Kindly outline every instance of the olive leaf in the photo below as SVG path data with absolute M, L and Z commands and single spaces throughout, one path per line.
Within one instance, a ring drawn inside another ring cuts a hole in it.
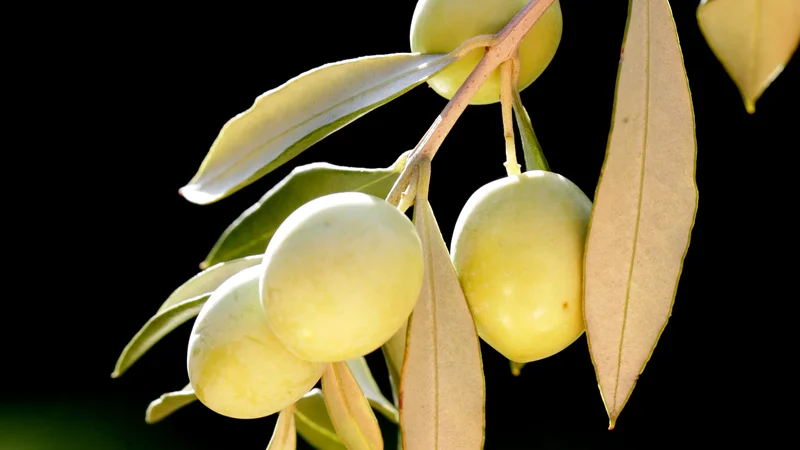
M 190 383 L 181 390 L 163 394 L 157 399 L 151 402 L 146 410 L 145 419 L 146 423 L 151 424 L 157 423 L 179 409 L 197 400 L 197 398 Z
M 295 426 L 295 415 L 293 414 L 296 406 L 292 405 L 282 410 L 279 414 L 272 436 L 266 450 L 296 450 L 296 440 L 297 434 Z
M 397 424 L 399 421 L 399 412 L 395 407 L 381 392 L 364 357 L 359 357 L 346 361 L 346 362 L 353 376 L 363 392 L 372 407 L 393 423 Z
M 400 417 L 404 448 L 412 449 L 482 449 L 484 440 L 485 416 L 485 388 L 479 338 L 456 272 L 431 207 L 427 200 L 418 196 L 414 208 L 414 222 L 422 242 L 425 261 L 424 281 L 418 302 L 409 321 L 408 341 L 401 381 Z
M 302 398 L 295 403 L 296 409 L 295 414 L 297 431 L 304 440 L 318 450 L 348 450 L 339 438 L 336 432 L 328 414 L 322 392 L 319 388 L 315 388 L 310 391 Z
M 550 171 L 550 167 L 545 157 L 540 144 L 534 132 L 533 126 L 527 111 L 522 103 L 519 91 L 513 88 L 513 106 L 514 114 L 519 131 L 523 149 L 523 154 L 525 161 L 525 171 L 538 170 Z
M 395 406 L 399 407 L 399 387 L 406 348 L 407 339 L 408 319 L 402 326 L 381 348 L 386 362 Z
M 118 359 L 111 378 L 118 378 L 129 368 L 145 353 L 162 338 L 175 329 L 198 314 L 211 294 L 204 294 L 176 304 L 158 313 L 149 320 L 145 324 L 124 349 Z
M 390 167 L 383 169 L 370 169 L 338 166 L 326 163 L 314 163 L 294 168 L 291 173 L 269 191 L 255 204 L 242 213 L 222 234 L 200 267 L 204 268 L 220 262 L 255 254 L 262 254 L 279 225 L 296 209 L 311 200 L 329 194 L 340 192 L 362 192 L 379 197 L 386 197 L 404 167 L 408 152 L 406 152 Z
M 584 310 L 589 348 L 612 429 L 653 351 L 670 315 L 696 214 L 698 195 L 695 179 L 696 147 L 692 101 L 674 21 L 667 0 L 644 0 L 629 3 L 629 15 L 624 40 L 624 54 L 619 69 L 611 134 L 596 194 L 587 238 L 584 274 Z
M 698 25 L 712 51 L 719 60 L 736 85 L 743 99 L 747 111 L 751 114 L 755 112 L 755 103 L 774 79 L 778 77 L 800 44 L 800 0 L 702 0 L 697 10 Z
M 306 72 L 259 96 L 248 110 L 234 117 L 223 126 L 196 174 L 179 192 L 189 201 L 198 204 L 209 204 L 228 196 L 282 165 L 320 140 L 378 107 L 396 98 L 425 81 L 457 59 L 455 54 L 398 53 L 394 54 L 360 57 L 324 65 Z
M 348 366 L 345 362 L 335 362 L 328 365 L 322 377 L 322 392 L 329 416 L 338 436 L 349 450 L 383 450 L 383 440 L 380 427 L 372 409 Z
M 223 263 L 219 263 L 207 268 L 191 278 L 175 290 L 160 307 L 158 312 L 162 312 L 180 302 L 204 294 L 210 294 L 225 281 L 232 276 L 247 268 L 260 264 L 262 260 L 262 255 L 253 255 L 227 261 Z

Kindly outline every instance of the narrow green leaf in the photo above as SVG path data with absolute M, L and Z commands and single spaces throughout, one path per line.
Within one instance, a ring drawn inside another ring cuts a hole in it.
M 292 172 L 263 196 L 260 200 L 245 211 L 225 230 L 201 265 L 201 268 L 243 256 L 263 253 L 277 228 L 294 210 L 311 200 L 326 195 L 339 192 L 362 192 L 379 197 L 386 197 L 403 168 L 409 152 L 405 152 L 391 167 L 379 169 L 345 167 L 324 163 L 313 163 L 295 168 Z
M 297 435 L 295 423 L 295 417 L 293 413 L 295 409 L 293 404 L 280 412 L 270 441 L 266 450 L 296 450 L 296 437 Z
M 322 392 L 319 388 L 315 388 L 310 391 L 302 398 L 295 403 L 296 409 L 295 414 L 297 431 L 304 440 L 318 450 L 348 450 L 346 448 L 336 433 L 327 411 Z
M 163 394 L 157 399 L 151 402 L 146 411 L 145 420 L 147 424 L 153 424 L 160 421 L 179 409 L 197 400 L 197 398 L 190 384 L 187 384 L 182 390 Z
M 349 368 L 364 394 L 367 398 L 371 406 L 377 410 L 394 424 L 399 423 L 399 412 L 395 407 L 381 392 L 364 357 L 359 357 L 346 361 Z
M 179 326 L 197 315 L 211 294 L 205 294 L 184 301 L 156 314 L 144 325 L 123 350 L 116 364 L 112 379 L 120 376 L 147 351 L 162 338 Z
M 262 259 L 262 255 L 254 255 L 220 263 L 207 268 L 187 281 L 175 290 L 160 307 L 158 312 L 162 312 L 167 309 L 185 300 L 205 294 L 210 294 L 222 283 L 235 274 L 247 268 L 260 264 Z
M 399 330 L 382 346 L 382 350 L 387 367 L 391 384 L 394 403 L 395 407 L 399 407 L 399 388 L 407 341 L 408 319 Z
M 179 192 L 189 201 L 198 204 L 209 204 L 228 196 L 282 165 L 320 140 L 378 107 L 394 99 L 430 78 L 456 60 L 453 54 L 398 53 L 394 54 L 362 57 L 324 65 L 306 72 L 257 98 L 251 108 L 228 121 L 223 127 L 196 174 Z
M 542 170 L 549 171 L 550 167 L 545 157 L 540 144 L 536 136 L 529 116 L 521 100 L 519 91 L 514 89 L 514 102 L 513 106 L 515 119 L 519 130 L 522 144 L 526 171 L 537 170 Z

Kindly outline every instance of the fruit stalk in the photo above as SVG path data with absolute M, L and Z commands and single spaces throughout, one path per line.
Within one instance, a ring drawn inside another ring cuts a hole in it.
M 414 167 L 424 160 L 430 161 L 438 150 L 441 144 L 467 106 L 470 100 L 487 79 L 492 72 L 505 61 L 515 56 L 518 46 L 527 33 L 547 9 L 556 0 L 531 0 L 505 27 L 495 34 L 495 38 L 480 61 L 452 98 L 447 104 L 417 145 L 409 157 L 408 163 L 385 200 L 393 205 L 398 205 L 402 193 L 409 184 L 412 171 Z
M 513 94 L 513 90 L 516 83 L 513 75 L 514 71 L 514 59 L 510 59 L 503 62 L 500 66 L 501 85 L 500 94 L 505 143 L 506 157 L 506 162 L 504 163 L 508 176 L 519 175 L 521 166 L 517 162 L 512 112 L 514 99 Z

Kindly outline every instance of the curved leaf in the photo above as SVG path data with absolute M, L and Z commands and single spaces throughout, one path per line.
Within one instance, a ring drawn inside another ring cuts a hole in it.
M 160 307 L 158 312 L 162 312 L 167 309 L 185 300 L 205 294 L 210 294 L 226 280 L 237 273 L 247 268 L 260 264 L 262 259 L 262 255 L 253 255 L 217 264 L 207 268 L 191 278 L 175 290 Z
M 550 169 L 540 144 L 536 136 L 529 116 L 521 100 L 520 94 L 518 90 L 514 88 L 513 92 L 514 100 L 513 104 L 514 114 L 519 131 L 522 144 L 526 171 L 537 170 L 542 170 L 549 171 Z
M 309 71 L 258 97 L 250 109 L 234 117 L 224 125 L 196 174 L 188 184 L 180 189 L 180 194 L 192 203 L 209 204 L 228 196 L 285 163 L 315 143 L 367 113 L 399 96 L 427 80 L 455 60 L 455 56 L 450 54 L 398 53 L 357 58 L 324 65 Z
M 402 326 L 382 347 L 382 350 L 387 367 L 391 384 L 394 403 L 395 407 L 399 407 L 399 386 L 406 349 L 408 324 L 408 319 Z
M 280 412 L 270 441 L 266 450 L 296 450 L 296 438 L 297 434 L 295 426 L 295 418 L 294 413 L 295 408 L 293 405 L 286 408 Z
M 267 245 L 278 227 L 294 210 L 311 200 L 332 193 L 357 191 L 381 197 L 386 197 L 403 168 L 409 152 L 405 152 L 390 168 L 380 169 L 373 169 L 345 167 L 324 163 L 313 163 L 295 168 L 292 172 L 263 196 L 259 201 L 244 212 L 225 230 L 201 265 L 201 268 L 243 256 L 264 253 Z
M 346 361 L 346 362 L 351 371 L 353 376 L 372 407 L 379 411 L 383 415 L 393 423 L 397 424 L 399 421 L 399 412 L 395 407 L 382 393 L 373 376 L 365 358 L 359 357 Z
M 747 111 L 751 114 L 755 112 L 755 103 L 774 79 L 778 77 L 800 44 L 800 0 L 702 0 L 697 10 L 698 25 L 710 48 L 738 87 Z
M 296 409 L 295 414 L 297 431 L 305 441 L 318 450 L 347 450 L 347 449 L 337 435 L 333 425 L 328 414 L 322 392 L 319 388 L 314 388 L 299 400 L 295 403 Z
M 479 340 L 474 322 L 444 241 L 429 203 L 418 195 L 414 207 L 414 222 L 422 242 L 425 260 L 425 274 L 420 296 L 409 321 L 408 344 L 402 373 L 400 395 L 400 412 L 403 446 L 408 449 L 463 450 L 483 448 L 485 421 L 485 387 Z
M 612 127 L 607 151 L 595 197 L 586 246 L 584 274 L 584 310 L 587 338 L 599 385 L 609 418 L 609 428 L 613 429 L 669 318 L 695 218 L 698 194 L 695 179 L 696 147 L 692 101 L 674 20 L 667 0 L 638 0 L 630 3 L 628 21 L 624 41 L 624 55 L 619 68 Z
M 177 304 L 155 315 L 144 325 L 123 350 L 116 364 L 112 379 L 120 376 L 147 351 L 161 339 L 176 328 L 197 315 L 211 294 L 204 294 Z
M 323 397 L 332 423 L 339 437 L 349 450 L 383 450 L 383 440 L 380 427 L 373 411 L 346 363 L 342 362 L 335 362 L 328 365 L 322 377 L 322 385 Z
M 146 411 L 145 418 L 146 423 L 153 424 L 163 419 L 179 409 L 197 400 L 197 398 L 190 384 L 189 384 L 179 391 L 166 393 L 150 403 Z

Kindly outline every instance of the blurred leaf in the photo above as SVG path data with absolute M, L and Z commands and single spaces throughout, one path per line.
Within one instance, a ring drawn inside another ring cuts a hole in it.
M 396 424 L 399 422 L 399 413 L 392 403 L 381 393 L 380 389 L 371 373 L 371 371 L 364 357 L 359 357 L 346 361 L 346 362 L 359 386 L 373 408 L 377 410 L 388 419 Z
M 296 450 L 296 438 L 297 434 L 295 426 L 295 417 L 293 413 L 295 409 L 294 404 L 281 411 L 278 417 L 273 434 L 266 450 Z
M 697 18 L 700 29 L 710 48 L 738 87 L 747 111 L 751 114 L 755 112 L 755 103 L 775 78 L 781 73 L 800 43 L 800 0 L 702 0 L 697 10 Z
M 166 393 L 162 395 L 157 399 L 151 402 L 146 411 L 145 420 L 148 424 L 153 424 L 163 419 L 179 409 L 197 400 L 197 398 L 190 384 L 189 384 L 179 391 Z
M 251 108 L 228 121 L 223 127 L 194 177 L 179 192 L 189 201 L 198 204 L 209 204 L 228 196 L 282 165 L 320 140 L 376 108 L 394 99 L 430 78 L 456 59 L 450 54 L 398 53 L 394 54 L 362 57 L 324 65 L 311 70 L 258 97 Z
M 584 312 L 589 348 L 611 429 L 628 400 L 669 319 L 697 210 L 698 193 L 695 179 L 696 147 L 692 101 L 675 23 L 667 0 L 644 0 L 629 3 L 629 15 L 623 41 L 624 55 L 619 66 L 612 125 L 607 150 L 595 196 L 586 245 L 584 271 Z
M 349 450 L 383 450 L 383 444 L 382 434 L 377 420 L 371 407 L 346 363 L 342 362 L 335 362 L 328 365 L 322 377 L 322 386 L 323 396 L 330 418 L 339 437 Z
M 116 364 L 112 379 L 120 376 L 147 351 L 161 339 L 176 328 L 197 315 L 211 294 L 204 294 L 177 304 L 155 315 L 144 325 L 123 350 Z
M 485 387 L 479 340 L 475 325 L 454 267 L 429 202 L 418 195 L 414 207 L 414 222 L 422 243 L 425 260 L 425 274 L 420 296 L 409 321 L 408 342 L 401 383 L 400 413 L 404 444 L 409 449 L 479 449 L 483 447 L 485 423 Z
M 369 169 L 337 166 L 325 163 L 313 163 L 295 168 L 292 172 L 263 196 L 259 201 L 244 212 L 225 230 L 201 265 L 201 268 L 224 261 L 249 255 L 264 253 L 269 242 L 279 225 L 295 210 L 307 202 L 322 196 L 339 192 L 362 192 L 379 197 L 386 197 L 403 168 L 409 152 L 405 152 L 390 168 L 380 169 Z
M 161 306 L 157 312 L 161 312 L 185 300 L 205 294 L 210 294 L 225 281 L 232 276 L 247 268 L 260 264 L 262 259 L 262 255 L 255 255 L 232 260 L 217 264 L 207 268 L 184 283 L 173 292 Z
M 513 90 L 514 98 L 514 114 L 520 134 L 525 162 L 525 171 L 538 170 L 550 171 L 550 168 L 533 128 L 532 123 L 526 109 L 522 103 L 519 91 L 516 89 Z
M 337 435 L 333 425 L 328 414 L 322 392 L 319 388 L 314 388 L 302 398 L 296 402 L 296 409 L 295 413 L 297 430 L 303 439 L 318 450 L 348 450 Z

